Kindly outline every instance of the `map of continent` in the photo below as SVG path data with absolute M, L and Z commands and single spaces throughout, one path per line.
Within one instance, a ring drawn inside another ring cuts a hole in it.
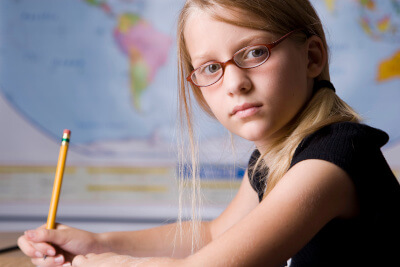
M 129 57 L 130 67 L 130 86 L 133 97 L 133 103 L 136 109 L 140 111 L 140 97 L 143 92 L 148 86 L 156 74 L 158 68 L 165 64 L 170 46 L 172 41 L 170 37 L 158 32 L 148 23 L 137 15 L 128 13 L 126 14 L 119 15 L 118 24 L 114 32 L 114 35 L 117 42 L 122 51 Z
M 130 83 L 130 87 L 132 95 L 132 102 L 136 110 L 140 112 L 140 96 L 146 89 L 153 79 L 158 69 L 165 64 L 172 41 L 170 37 L 155 30 L 147 21 L 140 17 L 140 15 L 131 13 L 115 14 L 111 7 L 106 0 L 84 0 L 89 4 L 102 9 L 107 14 L 117 18 L 118 23 L 114 30 L 114 37 L 121 50 L 128 57 L 130 65 L 129 69 Z

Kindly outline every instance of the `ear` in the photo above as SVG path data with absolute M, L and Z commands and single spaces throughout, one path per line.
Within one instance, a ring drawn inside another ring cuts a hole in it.
M 307 74 L 309 78 L 315 78 L 321 73 L 325 66 L 327 62 L 327 52 L 320 37 L 314 35 L 307 39 L 308 58 L 307 73 Z

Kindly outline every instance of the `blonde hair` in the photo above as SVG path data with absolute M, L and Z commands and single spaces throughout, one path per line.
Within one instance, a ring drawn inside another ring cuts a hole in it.
M 322 24 L 315 10 L 308 0 L 265 0 L 261 1 L 241 0 L 188 0 L 183 7 L 179 18 L 177 35 L 178 47 L 178 66 L 180 86 L 178 100 L 181 120 L 188 131 L 192 151 L 197 151 L 194 147 L 195 142 L 193 132 L 191 95 L 195 98 L 198 104 L 207 114 L 214 117 L 199 88 L 187 82 L 185 78 L 193 70 L 183 34 L 189 16 L 194 12 L 200 10 L 211 15 L 216 19 L 238 26 L 267 31 L 281 36 L 295 29 L 303 30 L 289 38 L 298 42 L 304 42 L 307 37 L 314 35 L 319 36 L 328 54 L 328 48 Z M 336 95 L 334 91 L 328 88 L 322 88 L 313 95 L 311 99 L 302 110 L 290 123 L 287 127 L 286 135 L 275 141 L 266 153 L 260 156 L 255 166 L 265 171 L 265 180 L 268 175 L 268 185 L 264 197 L 270 192 L 288 170 L 295 150 L 301 141 L 309 134 L 329 124 L 344 121 L 358 122 L 360 118 L 355 111 Z M 330 80 L 328 60 L 319 76 L 314 80 Z M 217 11 L 222 9 L 231 11 L 229 17 L 225 17 Z M 262 160 L 268 154 L 269 167 L 265 166 Z M 196 161 L 192 160 L 193 168 L 196 169 Z M 192 179 L 196 179 L 194 172 Z

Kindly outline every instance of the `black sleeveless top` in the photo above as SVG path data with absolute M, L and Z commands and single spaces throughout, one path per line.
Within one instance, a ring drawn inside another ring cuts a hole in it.
M 357 192 L 360 205 L 360 214 L 357 218 L 349 219 L 334 219 L 327 224 L 313 237 L 311 241 L 292 257 L 290 266 L 299 267 L 308 266 L 400 266 L 397 257 L 400 253 L 400 186 L 383 156 L 380 149 L 388 140 L 388 135 L 382 131 L 362 124 L 347 122 L 342 122 L 329 125 L 306 137 L 299 145 L 294 154 L 290 167 L 301 161 L 309 159 L 321 159 L 332 163 L 338 166 L 348 173 L 354 184 Z M 256 169 L 254 175 L 250 182 L 257 194 L 261 202 L 265 189 L 265 183 L 262 178 L 266 173 Z M 252 177 L 254 165 L 261 154 L 255 149 L 249 161 L 248 171 L 249 177 Z

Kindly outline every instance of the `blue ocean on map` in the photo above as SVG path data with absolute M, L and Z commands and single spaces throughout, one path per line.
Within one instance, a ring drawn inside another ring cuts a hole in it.
M 2 0 L 0 7 L 0 95 L 29 123 L 44 134 L 58 140 L 63 129 L 68 128 L 73 132 L 73 144 L 85 146 L 107 142 L 123 144 L 127 141 L 159 142 L 170 144 L 176 136 L 177 88 L 176 48 L 175 33 L 177 17 L 183 1 L 163 0 L 140 1 L 116 0 L 112 1 L 52 0 L 33 1 L 29 0 Z M 400 75 L 393 71 L 400 64 L 395 62 L 400 52 L 400 1 L 337 1 L 313 1 L 325 25 L 328 42 L 331 47 L 331 78 L 337 89 L 337 93 L 364 117 L 366 123 L 388 132 L 391 138 L 390 145 L 400 142 Z M 205 116 L 200 125 L 202 139 L 226 138 L 226 131 Z M 365 5 L 364 2 L 370 2 L 375 5 Z
M 72 130 L 74 144 L 111 140 L 132 139 L 147 139 L 156 134 L 162 135 L 175 127 L 176 113 L 175 109 L 177 80 L 174 36 L 176 16 L 163 15 L 163 20 L 156 19 L 158 14 L 167 10 L 176 15 L 181 3 L 173 1 L 156 9 L 156 5 L 148 1 L 133 1 L 130 5 L 111 7 L 121 13 L 111 13 L 99 6 L 90 5 L 82 1 L 3 1 L 0 9 L 1 19 L 0 35 L 2 39 L 1 45 L 0 78 L 1 93 L 28 121 L 34 124 L 46 134 L 59 137 L 60 130 L 67 128 Z M 170 37 L 168 42 L 159 44 L 159 48 L 167 46 L 164 63 L 154 67 L 156 74 L 148 83 L 140 98 L 141 108 L 134 108 L 130 80 L 130 55 L 125 54 L 118 45 L 115 35 L 119 17 L 125 14 L 136 14 L 155 28 L 154 35 L 158 31 Z M 211 130 L 209 134 L 217 134 Z

